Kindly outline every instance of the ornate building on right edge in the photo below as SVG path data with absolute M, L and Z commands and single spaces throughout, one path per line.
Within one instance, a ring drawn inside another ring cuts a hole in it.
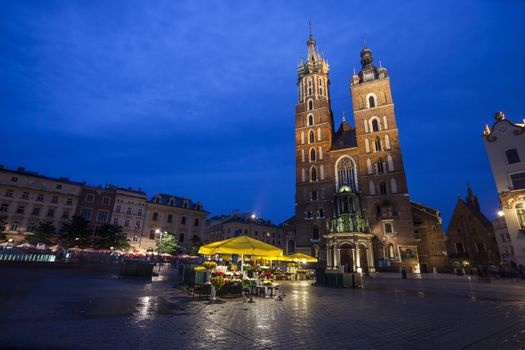
M 522 124 L 514 123 L 507 119 L 501 111 L 495 114 L 495 121 L 491 128 L 487 125 L 483 135 L 483 139 L 492 170 L 502 207 L 502 211 L 508 231 L 508 238 L 512 244 L 512 249 L 508 249 L 502 253 L 503 260 L 516 264 L 525 265 L 525 119 Z M 507 242 L 507 237 L 502 240 Z
M 298 251 L 316 256 L 331 269 L 343 272 L 372 271 L 378 268 L 396 270 L 402 265 L 414 271 L 419 271 L 418 246 L 413 220 L 412 207 L 409 197 L 390 86 L 390 79 L 386 68 L 374 66 L 372 51 L 366 47 L 361 50 L 361 71 L 351 77 L 350 87 L 354 114 L 354 128 L 344 118 L 336 132 L 330 100 L 331 96 L 328 63 L 317 51 L 316 43 L 311 33 L 307 45 L 307 58 L 298 65 L 298 101 L 296 108 L 296 212 L 293 218 L 284 223 L 283 228 L 286 235 L 286 253 Z

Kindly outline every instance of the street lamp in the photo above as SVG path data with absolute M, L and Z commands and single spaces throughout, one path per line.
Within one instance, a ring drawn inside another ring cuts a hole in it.
M 503 217 L 504 215 L 504 211 L 503 210 L 499 210 L 497 213 L 497 214 L 499 217 Z

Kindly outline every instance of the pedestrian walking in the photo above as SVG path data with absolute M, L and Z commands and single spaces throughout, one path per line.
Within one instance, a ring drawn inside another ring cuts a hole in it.
M 401 270 L 402 279 L 407 279 L 407 273 L 404 267 L 402 265 Z

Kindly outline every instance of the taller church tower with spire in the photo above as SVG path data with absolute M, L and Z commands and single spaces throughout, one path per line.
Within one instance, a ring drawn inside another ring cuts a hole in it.
M 328 154 L 332 143 L 334 122 L 330 104 L 330 83 L 328 75 L 329 65 L 317 50 L 316 43 L 310 30 L 310 34 L 307 43 L 307 61 L 301 61 L 298 67 L 298 102 L 296 106 L 296 230 L 302 234 L 297 235 L 297 246 L 312 246 L 318 253 L 319 243 L 323 234 L 327 233 L 327 218 L 331 218 L 330 204 L 333 185 L 333 174 L 330 158 Z
M 395 268 L 401 265 L 418 269 L 418 253 L 411 209 L 398 134 L 388 72 L 383 66 L 376 67 L 373 62 L 372 51 L 366 47 L 361 50 L 361 71 L 352 76 L 350 84 L 355 124 L 354 128 L 344 119 L 336 131 L 330 101 L 329 64 L 319 53 L 310 29 L 306 61 L 301 61 L 298 68 L 298 102 L 296 106 L 296 210 L 295 217 L 287 223 L 294 231 L 289 230 L 287 252 L 298 251 L 317 256 L 331 268 L 345 269 L 348 273 L 359 269 L 385 266 Z

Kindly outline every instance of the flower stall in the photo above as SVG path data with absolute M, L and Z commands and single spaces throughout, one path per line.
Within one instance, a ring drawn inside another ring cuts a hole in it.
M 210 282 L 213 286 L 212 291 L 212 300 L 214 296 L 214 289 L 220 296 L 235 295 L 241 295 L 243 287 L 248 288 L 254 294 L 260 294 L 258 287 L 266 287 L 264 290 L 265 295 L 268 294 L 268 289 L 273 290 L 273 278 L 275 270 L 268 266 L 263 266 L 255 264 L 245 264 L 245 257 L 249 257 L 251 261 L 255 258 L 260 258 L 278 257 L 282 256 L 282 249 L 246 236 L 240 236 L 234 238 L 216 242 L 200 247 L 199 254 L 208 255 L 239 255 L 240 259 L 239 263 L 240 269 L 234 264 L 230 264 L 223 266 L 216 266 L 210 272 Z

